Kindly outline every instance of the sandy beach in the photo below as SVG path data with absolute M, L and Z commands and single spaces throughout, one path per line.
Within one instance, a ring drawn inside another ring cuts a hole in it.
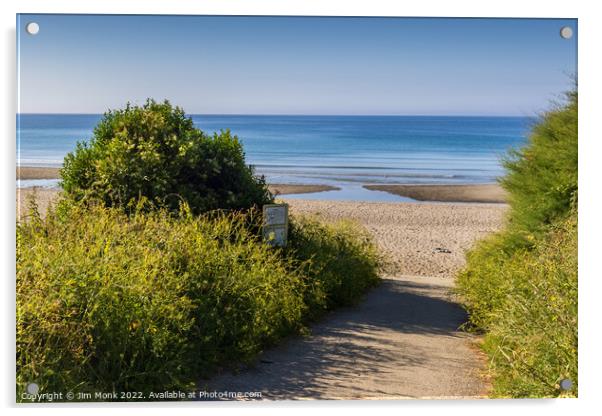
M 465 252 L 475 241 L 501 228 L 507 206 L 503 204 L 431 204 L 356 202 L 295 200 L 288 200 L 292 214 L 311 215 L 325 221 L 334 221 L 342 219 L 352 219 L 364 225 L 371 233 L 387 259 L 387 264 L 383 274 L 392 276 L 403 275 L 434 276 L 450 278 L 465 264 Z
M 413 185 L 392 184 L 388 185 L 364 185 L 365 189 L 384 191 L 389 193 L 414 199 L 420 201 L 455 202 L 471 202 L 494 203 L 502 203 L 506 202 L 507 195 L 504 189 L 497 184 L 480 184 L 458 185 Z
M 17 189 L 16 194 L 16 207 L 17 219 L 20 219 L 27 215 L 29 202 L 30 198 L 34 197 L 37 204 L 39 212 L 44 215 L 47 210 L 49 205 L 58 198 L 59 192 L 57 189 L 51 189 L 39 187 L 33 187 L 29 188 L 25 188 Z
M 477 240 L 501 228 L 507 205 L 499 204 L 405 203 L 391 203 L 348 201 L 287 200 L 292 214 L 313 216 L 325 221 L 335 221 L 343 219 L 349 219 L 359 222 L 371 232 L 386 258 L 387 263 L 384 271 L 386 275 L 407 275 L 453 277 L 454 273 L 465 264 L 464 252 Z M 57 190 L 41 188 L 25 188 L 17 191 L 17 203 L 18 219 L 26 213 L 26 205 L 28 197 L 35 193 L 40 212 L 44 214 L 49 204 L 59 195 Z
M 30 196 L 35 194 L 35 198 L 38 204 L 41 213 L 45 213 L 50 203 L 58 197 L 59 190 L 55 188 L 47 188 L 37 186 L 17 189 L 17 212 L 22 213 L 27 204 L 27 201 Z M 274 195 L 301 194 L 336 190 L 340 188 L 324 185 L 296 184 L 270 184 L 269 189 Z M 22 179 L 54 179 L 57 177 L 38 177 L 43 174 L 52 175 L 51 168 L 28 168 L 22 171 L 23 176 Z M 30 175 L 39 175 L 33 177 Z M 23 215 L 18 215 L 19 218 Z

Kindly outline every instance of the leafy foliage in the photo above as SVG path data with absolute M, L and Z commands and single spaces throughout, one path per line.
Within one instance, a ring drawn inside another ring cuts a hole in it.
M 231 135 L 228 130 L 210 136 L 195 128 L 191 119 L 186 117 L 182 109 L 173 106 L 168 102 L 158 103 L 149 99 L 144 106 L 132 106 L 128 104 L 125 109 L 109 111 L 94 129 L 94 135 L 88 143 L 82 142 L 78 143 L 75 151 L 66 156 L 61 173 L 62 180 L 61 185 L 67 195 L 75 200 L 91 200 L 100 201 L 107 206 L 131 207 L 130 202 L 144 196 L 155 205 L 168 207 L 176 212 L 181 201 L 186 201 L 195 214 L 217 209 L 244 209 L 271 202 L 272 198 L 264 179 L 255 176 L 252 167 L 246 165 L 242 146 L 237 137 Z
M 576 92 L 567 95 L 568 103 L 563 107 L 557 108 L 544 114 L 532 130 L 528 145 L 519 150 L 511 151 L 504 164 L 508 174 L 501 179 L 501 184 L 508 192 L 512 208 L 509 215 L 509 229 L 522 244 L 528 244 L 528 235 L 544 229 L 555 220 L 564 216 L 577 204 L 578 176 L 578 104 Z
M 458 275 L 457 285 L 474 327 L 485 331 L 484 349 L 488 353 L 494 380 L 494 395 L 520 397 L 576 396 L 577 392 L 577 105 L 577 93 L 568 95 L 568 103 L 547 113 L 533 129 L 529 144 L 524 148 L 511 154 L 506 163 L 508 174 L 500 181 L 509 194 L 510 209 L 506 229 L 481 242 L 467 254 L 467 267 Z M 571 379 L 575 386 L 568 392 L 560 391 L 559 382 L 564 378 Z
M 377 273 L 381 259 L 369 233 L 353 222 L 345 221 L 333 224 L 325 224 L 307 217 L 301 217 L 294 220 L 291 225 L 290 250 L 294 259 L 302 261 L 301 268 L 307 279 L 307 289 L 305 295 L 305 301 L 312 317 L 318 316 L 322 311 L 339 306 L 354 304 L 366 290 L 375 285 L 379 280 Z
M 329 308 L 358 298 L 376 279 L 374 249 L 367 240 L 354 240 L 362 233 L 351 226 L 324 226 L 310 221 L 294 228 L 295 249 L 276 249 L 262 242 L 254 230 L 260 220 L 254 211 L 195 216 L 185 204 L 175 213 L 166 209 L 146 209 L 149 202 L 142 199 L 128 214 L 119 208 L 108 208 L 101 204 L 80 204 L 64 199 L 42 219 L 33 204 L 28 220 L 17 224 L 17 387 L 19 400 L 26 383 L 36 381 L 43 391 L 158 391 L 193 388 L 195 382 L 219 368 L 251 361 L 259 351 L 289 334 L 303 329 L 304 322 Z M 309 241 L 311 246 L 300 246 Z
M 534 249 L 517 251 L 499 270 L 500 277 L 505 280 L 505 294 L 499 307 L 491 310 L 488 338 L 484 346 L 490 357 L 492 371 L 496 375 L 495 394 L 502 396 L 523 397 L 554 397 L 564 395 L 575 395 L 578 382 L 577 353 L 578 336 L 577 325 L 577 300 L 578 296 L 577 267 L 577 227 L 576 216 L 563 221 L 550 228 L 545 238 L 536 241 Z M 569 379 L 575 384 L 575 390 L 566 393 L 561 390 L 559 384 L 562 379 Z

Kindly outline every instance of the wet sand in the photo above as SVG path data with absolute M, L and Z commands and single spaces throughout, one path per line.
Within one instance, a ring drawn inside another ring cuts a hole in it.
M 267 184 L 271 192 L 276 195 L 299 194 L 311 193 L 329 191 L 339 190 L 340 188 L 334 186 L 324 185 L 300 184 Z
M 390 184 L 386 185 L 364 185 L 363 187 L 369 190 L 384 191 L 392 194 L 411 198 L 420 201 L 447 202 L 467 202 L 500 203 L 506 202 L 506 192 L 497 184 L 438 185 L 415 185 Z M 269 184 L 270 191 L 277 195 L 300 194 L 339 190 L 340 188 L 334 186 L 317 184 Z M 16 173 L 17 179 L 29 180 L 34 179 L 59 179 L 59 169 L 47 167 L 25 167 L 18 167 Z
M 276 195 L 299 194 L 339 190 L 340 188 L 328 185 L 312 184 L 269 184 L 270 191 Z M 16 178 L 23 180 L 48 179 L 59 179 L 59 168 L 41 167 L 30 167 L 24 166 L 16 168 Z
M 23 166 L 16 168 L 16 178 L 24 180 L 37 179 L 59 179 L 59 168 L 41 167 L 31 167 Z
M 447 202 L 478 202 L 501 203 L 506 202 L 507 195 L 503 188 L 497 184 L 483 184 L 481 185 L 364 185 L 364 188 L 374 191 L 385 191 L 391 194 L 403 196 L 420 201 Z
M 420 201 L 447 202 L 469 202 L 492 203 L 504 203 L 507 199 L 507 193 L 497 184 L 478 184 L 456 185 L 413 185 L 391 184 L 389 185 L 364 185 L 365 189 L 384 191 L 389 193 L 414 199 Z

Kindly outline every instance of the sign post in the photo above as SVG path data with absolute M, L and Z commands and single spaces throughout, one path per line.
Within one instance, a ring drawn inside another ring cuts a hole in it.
M 268 204 L 263 206 L 263 239 L 272 246 L 285 247 L 287 243 L 288 233 L 288 204 Z

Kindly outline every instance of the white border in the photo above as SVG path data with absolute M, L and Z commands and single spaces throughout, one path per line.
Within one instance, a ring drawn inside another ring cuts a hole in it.
M 602 374 L 600 363 L 600 312 L 598 296 L 602 293 L 600 268 L 596 260 L 599 255 L 596 236 L 602 235 L 600 224 L 600 194 L 596 179 L 602 178 L 599 161 L 602 136 L 599 126 L 602 70 L 598 42 L 602 39 L 601 18 L 594 1 L 558 0 L 541 1 L 507 0 L 496 2 L 465 0 L 386 1 L 382 0 L 289 0 L 285 1 L 263 0 L 93 0 L 79 1 L 57 0 L 34 0 L 8 1 L 0 2 L 3 38 L 2 81 L 4 96 L 1 104 L 2 128 L 2 193 L 5 203 L 1 205 L 3 224 L 1 256 L 3 260 L 2 338 L 1 346 L 2 370 L 0 399 L 5 406 L 14 406 L 14 307 L 15 133 L 16 92 L 15 29 L 15 13 L 190 14 L 203 14 L 375 16 L 519 17 L 579 18 L 579 67 L 580 191 L 579 278 L 580 290 L 579 324 L 580 338 L 579 355 L 580 361 L 579 400 L 534 400 L 459 402 L 440 401 L 376 402 L 281 402 L 269 404 L 242 404 L 251 414 L 282 413 L 332 412 L 335 408 L 345 407 L 345 412 L 363 414 L 371 410 L 390 413 L 461 414 L 506 414 L 522 410 L 563 415 L 602 407 L 599 399 Z M 221 412 L 238 414 L 242 406 L 233 403 L 185 404 L 166 404 L 145 405 L 145 414 L 164 414 L 168 407 L 178 407 L 177 413 Z M 51 414 L 104 414 L 109 411 L 138 407 L 130 404 L 112 405 L 110 409 L 99 409 L 89 406 L 21 407 L 20 413 L 39 412 Z

